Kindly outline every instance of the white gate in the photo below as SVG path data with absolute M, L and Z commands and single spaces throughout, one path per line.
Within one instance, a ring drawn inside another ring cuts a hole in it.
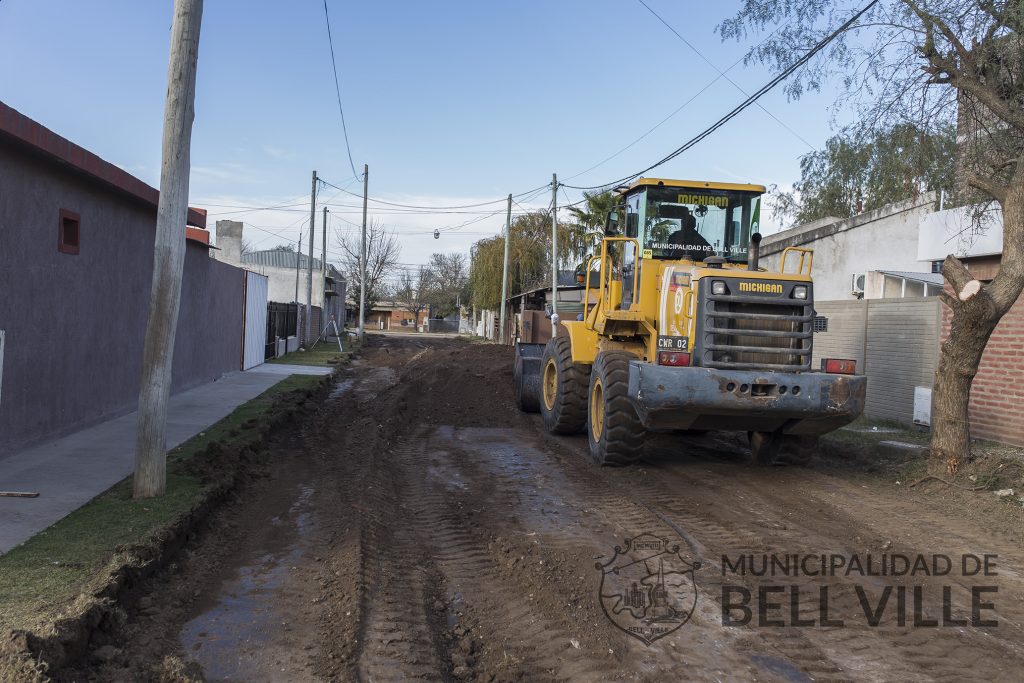
M 244 318 L 245 326 L 243 340 L 243 358 L 242 369 L 246 370 L 263 363 L 265 359 L 267 328 L 268 302 L 268 277 L 246 270 L 245 299 L 245 314 Z

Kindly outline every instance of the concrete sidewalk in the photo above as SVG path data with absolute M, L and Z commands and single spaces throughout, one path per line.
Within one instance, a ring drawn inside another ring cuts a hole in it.
M 0 490 L 39 492 L 39 498 L 0 498 L 0 555 L 54 523 L 133 472 L 137 414 L 133 412 L 65 437 L 0 459 Z M 167 429 L 169 451 L 230 414 L 235 408 L 257 396 L 292 374 L 327 375 L 333 370 L 327 367 L 264 364 L 245 372 L 230 373 L 217 381 L 171 396 Z

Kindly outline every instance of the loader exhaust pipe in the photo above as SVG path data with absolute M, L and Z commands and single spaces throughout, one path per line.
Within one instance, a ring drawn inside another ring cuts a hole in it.
M 759 268 L 759 246 L 763 236 L 758 232 L 756 232 L 751 235 L 750 242 L 750 247 L 748 257 L 748 271 L 757 271 Z

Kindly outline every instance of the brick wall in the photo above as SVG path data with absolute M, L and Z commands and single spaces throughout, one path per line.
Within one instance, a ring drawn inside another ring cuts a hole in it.
M 1022 297 L 1002 319 L 990 339 L 972 386 L 969 414 L 972 437 L 993 440 L 1024 447 L 1024 297 Z M 952 314 L 948 307 L 943 306 L 943 339 L 947 338 Z M 983 276 L 979 271 L 976 275 Z
M 402 329 L 402 320 L 412 320 L 414 316 L 411 312 L 405 309 L 391 310 L 390 319 L 390 329 Z M 427 319 L 428 311 L 424 310 L 418 314 L 417 318 L 416 327 L 424 323 Z M 409 324 L 406 328 L 412 329 L 413 325 Z

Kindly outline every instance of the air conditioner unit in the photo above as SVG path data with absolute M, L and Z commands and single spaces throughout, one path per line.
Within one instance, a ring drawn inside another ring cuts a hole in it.
M 852 274 L 851 290 L 853 294 L 863 294 L 864 292 L 866 277 L 866 273 Z

